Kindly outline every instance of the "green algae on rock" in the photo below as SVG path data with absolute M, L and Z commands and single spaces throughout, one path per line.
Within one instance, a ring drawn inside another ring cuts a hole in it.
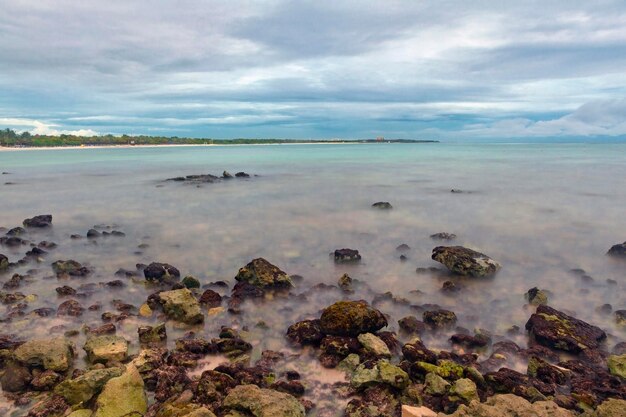
M 557 349 L 574 353 L 578 353 L 587 349 L 595 349 L 599 347 L 601 342 L 606 338 L 606 334 L 602 329 L 570 316 L 546 305 L 541 305 L 537 308 L 536 313 L 532 314 L 525 326 L 537 342 L 551 348 Z
M 35 339 L 28 341 L 21 345 L 15 350 L 14 355 L 16 360 L 30 367 L 40 366 L 47 370 L 60 371 L 67 371 L 72 365 L 74 353 L 74 346 L 70 341 L 63 337 L 48 339 Z
M 280 269 L 263 258 L 256 258 L 243 267 L 239 269 L 238 273 L 234 280 L 242 282 L 246 282 L 257 287 L 264 288 L 289 288 L 294 286 L 290 276 Z
M 329 335 L 348 336 L 357 336 L 362 333 L 375 332 L 388 325 L 384 315 L 378 310 L 371 307 L 364 301 L 339 301 L 323 310 L 320 320 L 320 327 L 322 332 Z
M 87 354 L 88 360 L 93 363 L 121 362 L 127 358 L 128 350 L 128 341 L 121 336 L 109 335 L 105 335 L 101 336 L 93 336 L 88 338 L 83 347 L 83 348 Z
M 305 417 L 305 409 L 296 398 L 291 395 L 269 389 L 264 389 L 254 385 L 239 385 L 231 390 L 224 400 L 223 407 L 249 413 L 256 417 Z
M 146 413 L 148 404 L 146 395 L 144 389 L 144 383 L 138 371 L 133 364 L 128 364 L 124 373 L 121 376 L 112 378 L 107 381 L 96 401 L 96 410 L 92 417 L 138 417 L 142 416 Z
M 484 254 L 461 246 L 438 246 L 433 249 L 432 254 L 432 259 L 443 264 L 451 271 L 461 275 L 477 277 L 485 277 L 495 274 L 501 268 L 500 264 Z
M 479 400 L 476 384 L 471 380 L 467 378 L 462 378 L 455 381 L 451 388 L 449 393 L 452 398 L 457 397 L 461 399 L 465 403 L 469 403 L 474 400 Z
M 478 401 L 473 401 L 468 405 L 461 405 L 452 415 L 447 415 L 439 412 L 438 417 L 575 417 L 575 414 L 568 410 L 561 408 L 555 403 L 551 401 L 539 401 L 532 403 L 521 397 L 511 394 L 501 394 L 488 398 L 483 404 Z
M 204 316 L 201 311 L 199 303 L 190 290 L 186 288 L 176 290 L 166 291 L 159 293 L 159 297 L 163 306 L 164 311 L 168 318 L 188 324 L 198 324 L 204 322 Z
M 364 362 L 357 366 L 352 376 L 350 383 L 353 388 L 360 390 L 376 384 L 385 384 L 398 389 L 403 389 L 409 384 L 409 375 L 403 370 L 397 366 L 392 364 L 387 359 L 383 359 L 376 362 Z
M 108 380 L 115 377 L 119 377 L 124 372 L 124 368 L 118 367 L 113 368 L 99 369 L 89 371 L 75 378 L 66 380 L 57 385 L 54 390 L 55 393 L 65 398 L 68 403 L 73 405 L 85 403 L 100 392 Z
M 609 356 L 608 361 L 607 359 L 608 368 L 611 374 L 619 377 L 626 380 L 626 354 L 621 355 L 613 355 Z

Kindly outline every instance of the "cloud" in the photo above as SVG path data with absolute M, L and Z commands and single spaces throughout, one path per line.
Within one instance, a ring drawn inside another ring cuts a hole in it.
M 60 130 L 54 128 L 56 125 L 35 120 L 12 118 L 0 118 L 0 125 L 13 129 L 19 133 L 26 131 L 34 135 L 55 135 L 66 134 L 80 136 L 91 136 L 99 134 L 95 131 L 90 129 L 66 130 Z

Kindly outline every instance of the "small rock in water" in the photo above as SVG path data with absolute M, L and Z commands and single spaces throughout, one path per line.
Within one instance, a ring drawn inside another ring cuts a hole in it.
M 334 255 L 334 259 L 336 263 L 345 263 L 358 262 L 361 260 L 361 256 L 358 250 L 349 249 L 345 248 L 343 249 L 339 249 L 335 250 Z
M 167 339 L 165 323 L 161 323 L 156 326 L 152 326 L 144 325 L 138 327 L 138 334 L 140 342 L 146 344 L 155 343 L 159 343 Z
M 353 280 L 352 279 L 348 274 L 344 273 L 339 279 L 338 281 L 338 285 L 341 290 L 345 292 L 351 292 L 352 290 L 352 284 Z
M 222 176 L 223 179 L 232 179 L 233 177 L 233 175 L 228 172 L 229 171 L 224 170 Z
M 430 235 L 430 238 L 436 240 L 452 240 L 456 238 L 457 237 L 455 234 L 444 232 L 441 232 L 437 233 Z
M 38 215 L 34 217 L 23 221 L 23 225 L 26 227 L 40 228 L 49 227 L 52 225 L 52 215 Z
M 250 177 L 250 175 L 242 171 L 243 172 L 237 172 L 235 175 L 235 177 L 240 178 L 246 178 Z
M 0 271 L 3 271 L 9 268 L 9 262 L 7 256 L 0 254 Z
M 399 328 L 403 331 L 407 333 L 414 333 L 419 335 L 421 333 L 426 329 L 425 323 L 419 320 L 414 316 L 406 316 L 398 321 Z
M 614 245 L 608 250 L 607 255 L 615 257 L 624 258 L 626 258 L 626 242 L 623 243 Z
M 529 289 L 525 296 L 528 301 L 531 305 L 543 305 L 548 304 L 548 296 L 545 291 L 541 290 L 536 287 L 532 287 L 534 288 Z
M 121 336 L 107 335 L 103 335 L 101 336 L 93 336 L 87 339 L 83 347 L 87 355 L 88 360 L 92 363 L 120 362 L 126 359 L 128 352 L 128 341 Z
M 238 273 L 235 279 L 240 282 L 244 282 L 260 288 L 289 288 L 294 286 L 290 277 L 283 271 L 263 258 L 257 258 L 248 263 L 247 265 L 239 269 Z
M 315 345 L 319 345 L 325 335 L 321 332 L 320 320 L 315 320 L 306 320 L 298 322 L 290 326 L 287 331 L 287 337 L 292 343 L 304 345 L 308 344 Z
M 384 202 L 380 201 L 382 202 L 377 202 L 373 204 L 372 203 L 372 207 L 380 209 L 391 209 L 393 208 L 391 204 L 388 202 Z
M 433 249 L 432 254 L 432 259 L 441 263 L 447 267 L 451 271 L 461 275 L 467 275 L 475 277 L 483 277 L 492 275 L 500 269 L 500 264 L 484 254 L 461 246 L 438 246 Z
M 456 324 L 457 318 L 455 313 L 449 310 L 439 309 L 440 310 L 426 311 L 423 314 L 423 319 L 424 323 L 436 329 L 450 327 Z
M 182 283 L 185 287 L 190 289 L 195 288 L 200 288 L 200 284 L 199 280 L 194 277 L 189 275 L 183 278 Z
M 94 229 L 89 229 L 86 235 L 89 238 L 96 238 L 102 235 L 101 234 L 99 231 L 98 231 Z
M 24 228 L 20 227 L 16 227 L 7 231 L 6 235 L 9 236 L 20 236 L 26 233 L 26 231 Z
M 179 270 L 171 265 L 164 263 L 153 262 L 144 269 L 144 276 L 147 281 L 154 282 L 163 282 L 176 281 L 180 278 L 180 274 Z
M 199 300 L 200 304 L 206 305 L 208 308 L 212 308 L 219 307 L 222 302 L 222 298 L 220 294 L 210 289 L 204 291 Z
M 322 332 L 329 335 L 348 336 L 356 336 L 362 333 L 375 332 L 388 325 L 387 321 L 383 314 L 378 310 L 371 307 L 364 301 L 339 301 L 323 310 L 320 320 L 320 327 Z
M 198 324 L 204 322 L 204 316 L 201 311 L 200 306 L 198 302 L 189 289 L 184 288 L 179 290 L 166 291 L 159 293 L 158 296 L 163 306 L 164 311 L 168 318 L 188 324 Z
M 57 316 L 63 316 L 78 317 L 82 315 L 85 309 L 78 301 L 74 300 L 67 300 L 59 305 L 57 312 Z
M 409 250 L 410 250 L 410 246 L 404 243 L 396 247 L 396 250 L 400 252 L 405 252 Z

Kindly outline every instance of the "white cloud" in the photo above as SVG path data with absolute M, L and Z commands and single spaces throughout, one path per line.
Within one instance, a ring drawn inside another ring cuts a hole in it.
M 20 133 L 26 131 L 34 135 L 54 135 L 67 134 L 79 136 L 93 136 L 98 134 L 97 132 L 91 129 L 80 129 L 76 130 L 56 129 L 58 125 L 35 120 L 16 118 L 0 118 L 0 125 L 2 125 L 15 130 Z

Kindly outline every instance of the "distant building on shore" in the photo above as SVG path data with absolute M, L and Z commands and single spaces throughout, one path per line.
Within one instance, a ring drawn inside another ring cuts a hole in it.
M 376 142 L 382 142 L 384 141 L 384 137 L 380 136 L 376 138 Z

